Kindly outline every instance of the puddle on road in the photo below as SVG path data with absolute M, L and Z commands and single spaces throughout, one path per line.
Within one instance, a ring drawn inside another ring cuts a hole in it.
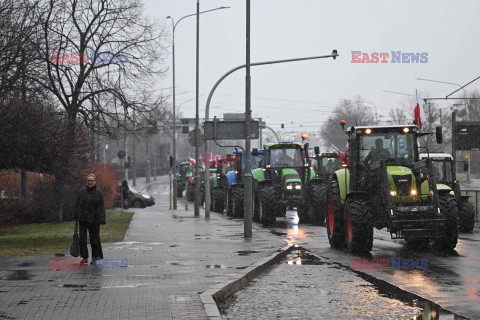
M 270 232 L 275 235 L 280 236 L 285 236 L 289 234 L 286 233 L 273 230 L 270 231 Z
M 371 287 L 377 291 L 379 295 L 391 299 L 398 300 L 409 306 L 421 309 L 420 314 L 412 318 L 412 320 L 420 320 L 433 319 L 437 320 L 450 319 L 468 319 L 445 310 L 438 305 L 432 302 L 400 289 L 384 281 L 375 278 L 371 276 L 337 263 L 329 261 L 326 259 L 315 256 L 310 252 L 304 248 L 300 248 L 293 251 L 288 255 L 284 259 L 281 263 L 298 266 L 307 265 L 327 265 L 331 268 L 343 269 L 353 272 L 365 281 L 370 282 L 366 286 Z
M 23 267 L 29 267 L 34 265 L 34 263 L 30 262 L 23 262 L 25 263 L 21 263 L 16 266 Z
M 245 256 L 255 253 L 260 253 L 257 251 L 245 250 L 247 251 L 238 251 L 236 252 L 238 256 Z
M 228 268 L 227 266 L 223 265 L 206 265 L 206 268 Z
M 29 270 L 11 270 L 12 272 L 11 274 L 1 278 L 3 280 L 9 280 L 13 281 L 20 280 L 30 280 L 33 276 L 27 271 Z

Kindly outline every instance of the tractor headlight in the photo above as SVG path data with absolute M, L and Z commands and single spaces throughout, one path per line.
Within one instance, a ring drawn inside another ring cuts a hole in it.
M 287 190 L 292 190 L 293 189 L 293 185 L 289 184 L 288 186 L 287 184 Z
M 370 129 L 366 129 L 365 132 L 365 134 L 370 135 L 372 132 L 372 130 Z
M 403 132 L 406 133 L 407 133 L 411 130 L 407 127 L 405 127 L 404 129 L 403 127 Z
M 146 195 L 142 195 L 142 197 L 144 197 L 146 199 L 150 199 L 150 196 Z
M 395 190 L 391 190 L 390 193 L 392 197 L 395 196 L 396 196 L 396 191 Z
M 411 191 L 411 195 L 413 196 L 417 195 L 417 190 L 413 189 Z
M 301 190 L 301 187 L 303 186 L 299 185 L 295 185 L 295 189 L 297 190 Z

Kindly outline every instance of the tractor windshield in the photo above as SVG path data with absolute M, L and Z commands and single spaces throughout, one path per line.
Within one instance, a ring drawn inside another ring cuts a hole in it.
M 433 163 L 433 169 L 437 182 L 440 183 L 449 184 L 453 182 L 452 171 L 452 166 L 451 161 L 439 160 L 434 160 Z
M 342 161 L 337 157 L 323 157 L 322 159 L 321 166 L 320 168 L 322 172 L 329 173 L 331 173 L 341 169 Z
M 262 155 L 253 156 L 253 155 L 251 156 L 250 167 L 251 169 L 255 169 L 261 167 Z M 242 164 L 242 172 L 245 168 L 246 162 L 246 158 L 242 156 L 241 158 Z
M 408 166 L 411 165 L 417 161 L 416 145 L 415 142 L 416 137 L 414 133 L 390 132 L 379 132 L 360 136 L 359 153 L 360 151 L 360 160 L 367 164 L 384 159 L 393 160 L 396 164 Z
M 300 147 L 298 148 L 271 148 L 269 154 L 269 159 L 266 159 L 266 163 L 273 167 L 300 167 L 304 165 L 302 151 Z

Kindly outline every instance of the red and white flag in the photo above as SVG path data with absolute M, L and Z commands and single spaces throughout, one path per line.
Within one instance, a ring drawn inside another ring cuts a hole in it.
M 423 107 L 423 101 L 419 96 L 417 92 L 416 97 L 417 103 L 415 108 L 414 109 L 415 122 L 417 125 L 419 132 L 421 129 L 422 125 L 422 121 L 425 121 L 426 118 Z
M 196 160 L 193 158 L 189 157 L 189 158 L 191 165 L 195 165 L 196 164 Z

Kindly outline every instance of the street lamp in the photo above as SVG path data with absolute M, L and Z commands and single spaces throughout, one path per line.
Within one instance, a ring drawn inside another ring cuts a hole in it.
M 173 97 L 173 164 L 173 209 L 177 209 L 177 168 L 176 145 L 176 108 L 175 99 L 176 95 L 175 76 L 175 30 L 179 22 L 188 17 L 196 16 L 198 13 L 194 13 L 182 17 L 175 23 L 173 18 L 171 16 L 167 16 L 167 19 L 170 19 L 172 23 L 172 59 Z M 218 10 L 222 9 L 226 9 L 230 7 L 220 7 L 200 12 L 198 14 L 201 14 Z
M 441 81 L 429 79 L 419 78 L 415 78 L 415 80 L 417 80 L 433 82 L 446 84 L 455 85 L 459 87 L 459 89 L 462 89 L 464 93 L 464 96 L 466 99 L 467 95 L 467 94 L 463 86 L 459 84 L 450 82 Z M 466 111 L 466 101 L 464 101 L 464 107 Z

